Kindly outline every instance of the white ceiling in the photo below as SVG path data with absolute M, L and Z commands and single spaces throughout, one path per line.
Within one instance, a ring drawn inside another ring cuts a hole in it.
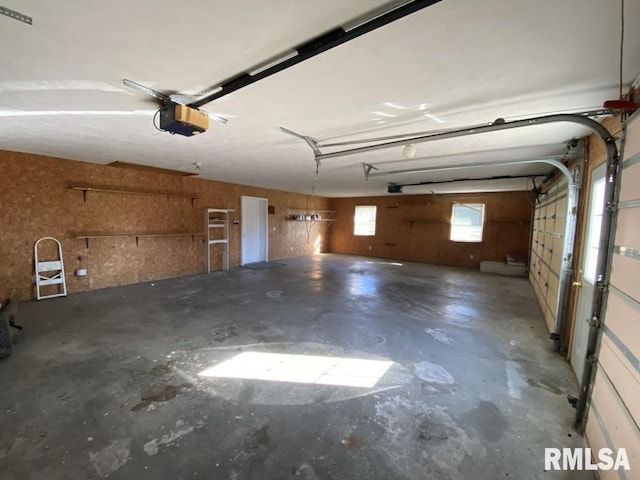
M 591 110 L 618 96 L 620 2 L 615 0 L 484 0 L 445 0 L 202 107 L 230 119 L 227 125 L 214 122 L 205 134 L 188 138 L 156 131 L 151 121 L 157 105 L 146 96 L 123 88 L 120 80 L 127 78 L 165 92 L 199 93 L 278 54 L 386 3 L 379 0 L 247 0 L 240 2 L 194 0 L 184 3 L 162 0 L 144 2 L 84 0 L 58 2 L 3 0 L 4 6 L 34 17 L 33 27 L 0 15 L 0 148 L 100 163 L 117 160 L 192 171 L 199 162 L 204 178 L 305 193 L 336 197 L 385 194 L 387 182 L 409 183 L 493 175 L 542 173 L 549 169 L 542 166 L 488 168 L 364 179 L 362 162 L 377 164 L 381 171 L 451 163 L 501 161 L 565 153 L 567 140 L 589 133 L 573 124 L 554 124 L 420 144 L 415 158 L 408 162 L 397 148 L 324 160 L 316 180 L 312 150 L 302 140 L 279 131 L 282 126 L 325 143 L 489 123 L 499 117 L 509 120 L 552 113 Z M 640 74 L 640 0 L 626 0 L 624 83 L 628 86 Z M 525 180 L 456 184 L 406 189 L 407 193 L 519 189 L 531 187 Z

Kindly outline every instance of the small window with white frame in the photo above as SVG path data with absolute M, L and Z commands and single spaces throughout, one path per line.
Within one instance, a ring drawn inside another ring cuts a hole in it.
M 359 236 L 374 236 L 376 229 L 376 206 L 366 205 L 359 205 L 355 207 L 354 224 L 354 235 Z
M 482 242 L 485 211 L 485 204 L 472 204 L 454 203 L 452 211 L 450 240 L 457 242 L 474 242 L 478 243 Z

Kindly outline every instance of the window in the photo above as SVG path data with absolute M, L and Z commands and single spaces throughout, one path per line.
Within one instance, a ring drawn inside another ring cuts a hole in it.
M 376 227 L 376 206 L 355 206 L 354 227 L 354 235 L 363 236 L 374 236 Z
M 451 229 L 450 240 L 458 242 L 481 242 L 482 238 L 484 219 L 484 204 L 454 204 L 452 212 Z
M 593 185 L 593 191 L 591 201 L 590 216 L 587 236 L 586 255 L 586 262 L 584 274 L 584 279 L 593 285 L 596 280 L 596 274 L 599 250 L 599 244 L 601 236 L 601 231 L 604 199 L 605 187 L 605 180 L 603 178 L 596 181 Z

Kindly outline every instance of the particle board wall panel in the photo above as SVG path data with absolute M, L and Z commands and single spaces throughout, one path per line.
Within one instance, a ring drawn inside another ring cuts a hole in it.
M 613 385 L 615 385 L 616 393 L 620 398 L 634 420 L 636 424 L 640 424 L 640 397 L 636 393 L 640 388 L 640 374 L 635 366 L 631 364 L 624 354 L 615 344 L 607 334 L 604 334 L 599 357 L 600 365 Z
M 331 205 L 329 199 L 154 172 L 108 166 L 21 153 L 0 151 L 0 166 L 5 181 L 0 193 L 0 225 L 3 231 L 3 240 L 0 244 L 0 259 L 4 268 L 0 271 L 0 296 L 5 297 L 15 288 L 27 298 L 33 297 L 33 246 L 38 237 L 51 236 L 61 240 L 69 293 L 205 272 L 205 256 L 203 212 L 206 207 L 235 209 L 230 218 L 241 219 L 240 195 L 249 195 L 267 198 L 270 204 L 275 206 L 276 215 L 269 215 L 269 257 L 275 260 L 326 250 L 330 222 L 315 223 L 308 231 L 304 223 L 288 221 L 288 208 L 293 207 L 328 210 Z M 88 248 L 84 239 L 75 238 L 78 233 L 121 233 L 170 232 L 196 232 L 201 235 L 145 237 L 122 237 L 90 239 Z M 187 196 L 117 194 L 92 191 L 85 193 L 69 188 L 73 184 L 109 186 L 116 189 L 164 193 Z M 241 239 L 240 225 L 230 225 L 230 267 L 239 266 Z M 212 248 L 212 266 L 223 266 L 219 250 Z M 79 268 L 86 268 L 90 274 L 85 277 L 74 277 L 73 272 Z
M 531 229 L 533 196 L 527 192 L 517 193 L 496 193 L 465 195 L 411 195 L 333 199 L 331 203 L 333 209 L 341 213 L 331 229 L 330 251 L 334 252 L 458 266 L 478 268 L 481 261 L 505 261 L 507 253 L 527 253 Z M 456 203 L 485 203 L 485 223 L 482 243 L 452 242 L 449 237 L 452 206 Z M 356 205 L 373 205 L 377 206 L 376 235 L 372 237 L 353 236 L 353 218 Z

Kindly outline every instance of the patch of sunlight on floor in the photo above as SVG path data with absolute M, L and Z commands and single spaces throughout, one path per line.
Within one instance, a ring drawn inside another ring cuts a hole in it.
M 247 379 L 326 385 L 373 388 L 394 363 L 390 361 L 307 355 L 258 352 L 243 352 L 232 358 L 200 372 L 199 376 L 210 377 Z

